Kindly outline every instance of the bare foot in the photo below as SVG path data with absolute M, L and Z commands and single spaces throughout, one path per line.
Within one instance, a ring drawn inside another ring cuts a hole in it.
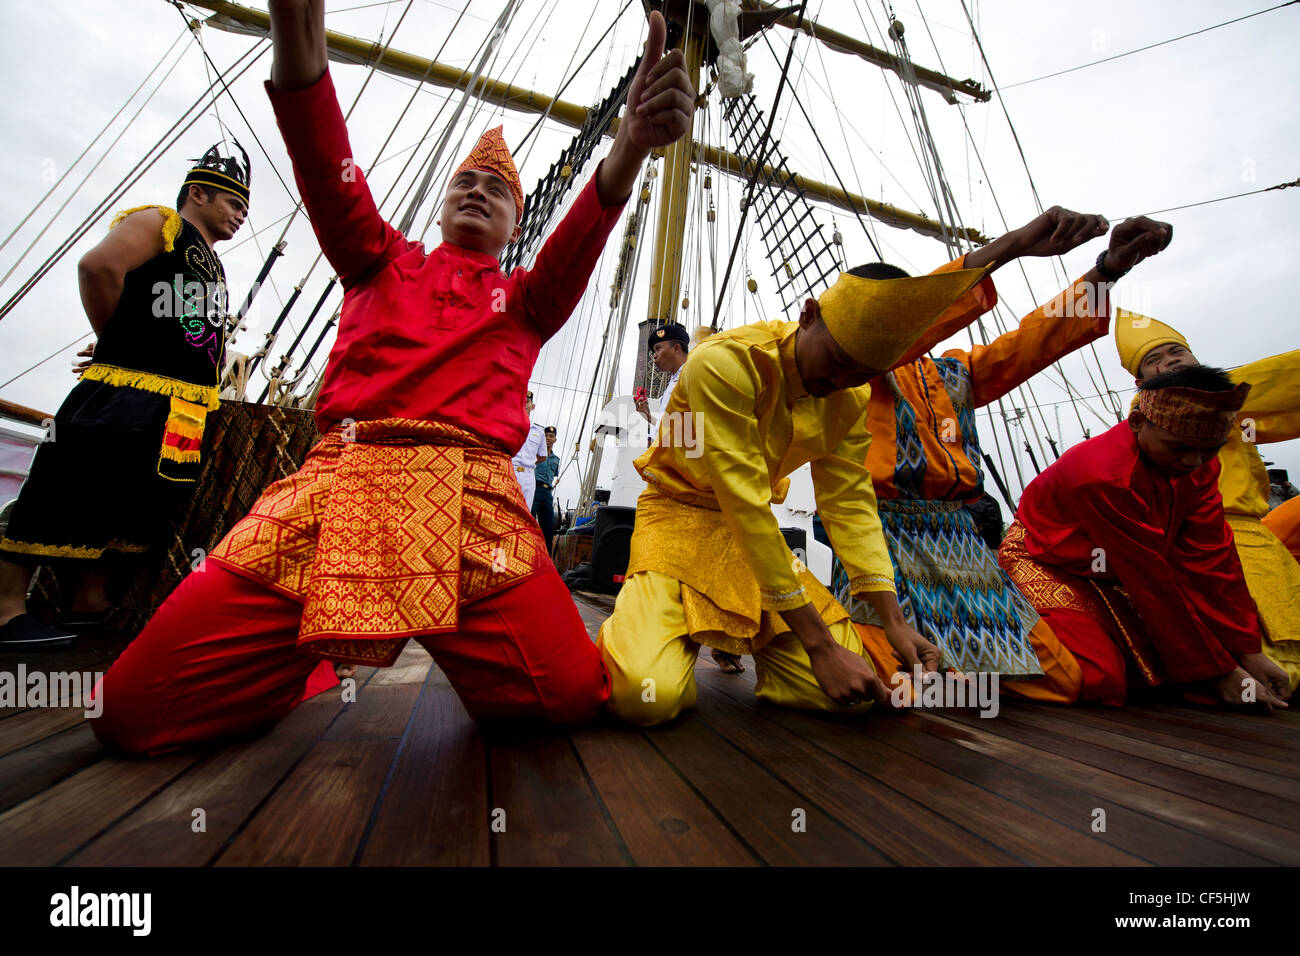
M 744 672 L 745 668 L 741 657 L 715 648 L 711 648 L 711 656 L 722 672 L 738 674 Z
M 341 680 L 354 677 L 356 673 L 356 666 L 352 664 L 340 664 L 335 665 L 336 676 Z

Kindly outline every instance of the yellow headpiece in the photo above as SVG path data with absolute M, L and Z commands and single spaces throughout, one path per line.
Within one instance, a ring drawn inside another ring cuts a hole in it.
M 1142 361 L 1151 350 L 1162 345 L 1173 343 L 1188 347 L 1187 341 L 1181 333 L 1158 320 L 1117 307 L 1115 311 L 1115 337 L 1117 350 L 1122 364 L 1129 373 L 1137 377 Z
M 824 324 L 835 341 L 857 364 L 881 372 L 888 371 L 935 321 L 942 312 L 983 278 L 987 270 L 967 269 L 933 275 L 870 280 L 842 272 L 835 283 L 817 298 Z

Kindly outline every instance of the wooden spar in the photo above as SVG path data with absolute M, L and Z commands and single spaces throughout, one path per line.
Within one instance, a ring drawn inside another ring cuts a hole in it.
M 840 32 L 824 27 L 806 17 L 798 29 L 834 51 L 854 55 L 883 69 L 890 70 L 904 77 L 901 61 L 893 54 Z M 989 102 L 992 94 L 974 79 L 958 80 L 936 71 L 913 65 L 917 83 L 938 92 L 952 105 L 958 102 L 955 94 L 960 93 L 980 102 Z M 756 0 L 742 0 L 742 9 L 764 11 L 775 9 L 773 5 Z M 791 29 L 796 27 L 796 17 L 788 13 L 774 22 Z
M 845 211 L 867 214 L 876 221 L 898 228 L 905 228 L 929 237 L 943 239 L 945 235 L 939 223 L 921 214 L 907 211 L 890 204 L 869 199 L 827 183 L 817 181 L 796 173 L 785 173 L 764 164 L 763 175 L 787 192 L 796 192 L 801 189 L 806 197 L 822 201 Z M 695 161 L 731 175 L 747 177 L 753 168 L 754 160 L 707 144 L 697 143 L 694 148 Z M 966 238 L 980 246 L 992 240 L 973 228 L 965 227 L 948 232 Z
M 330 58 L 343 62 L 366 65 L 373 63 L 383 72 L 445 88 L 464 89 L 471 81 L 473 73 L 390 48 L 386 50 L 377 43 L 329 30 L 325 31 Z M 885 224 L 908 229 L 932 238 L 945 239 L 944 227 L 937 221 L 797 174 L 780 183 L 783 189 L 794 192 L 801 187 L 806 195 L 848 212 L 864 212 Z M 579 130 L 590 113 L 587 108 L 488 77 L 482 79 L 481 96 L 487 101 L 515 111 L 548 115 L 559 123 Z M 221 0 L 187 0 L 191 5 L 212 11 L 217 15 L 204 22 L 224 31 L 263 36 L 270 34 L 268 13 Z M 694 153 L 696 161 L 733 174 L 745 168 L 746 159 L 717 147 L 696 143 Z M 963 232 L 972 241 L 982 245 L 990 240 L 971 228 Z M 605 135 L 615 135 L 618 119 L 613 120 Z M 829 31 L 819 31 L 820 37 Z

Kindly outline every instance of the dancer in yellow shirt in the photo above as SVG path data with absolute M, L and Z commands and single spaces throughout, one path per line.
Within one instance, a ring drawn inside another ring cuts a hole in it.
M 845 611 L 786 546 L 769 504 L 784 499 L 789 473 L 810 462 L 820 516 L 851 579 L 851 592 L 872 604 L 884 622 L 885 635 L 903 663 L 937 669 L 938 650 L 906 624 L 893 591 L 893 574 L 865 461 L 870 438 L 864 423 L 871 378 L 894 365 L 919 335 L 943 315 L 969 310 L 969 323 L 984 307 L 983 270 L 956 270 L 924 277 L 875 280 L 845 274 L 817 300 L 807 300 L 798 322 L 762 322 L 715 335 L 692 351 L 661 420 L 657 441 L 635 464 L 649 485 L 639 499 L 628 572 L 613 613 L 601 628 L 598 644 L 612 683 L 611 711 L 643 727 L 671 719 L 695 703 L 693 668 L 701 645 L 755 657 L 759 698 L 803 709 L 854 711 L 865 709 L 888 694 Z

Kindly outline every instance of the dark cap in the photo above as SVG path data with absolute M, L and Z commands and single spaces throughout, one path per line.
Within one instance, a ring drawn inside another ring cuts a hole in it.
M 648 351 L 653 352 L 654 346 L 660 342 L 679 342 L 684 352 L 688 349 L 690 341 L 690 335 L 680 323 L 671 323 L 654 330 L 650 335 L 648 342 Z
M 544 434 L 551 435 L 556 435 L 556 428 L 554 425 L 545 427 Z

